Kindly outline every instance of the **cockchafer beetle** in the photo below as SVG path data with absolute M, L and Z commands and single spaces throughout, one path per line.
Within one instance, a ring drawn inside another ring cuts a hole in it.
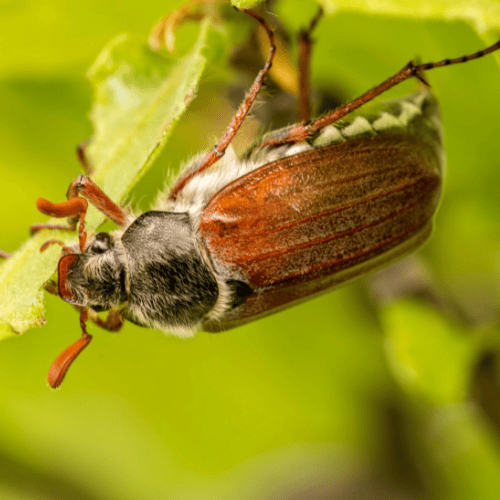
M 422 244 L 431 232 L 432 218 L 439 201 L 444 160 L 439 109 L 434 95 L 425 89 L 398 100 L 384 103 L 367 115 L 359 115 L 341 124 L 337 121 L 400 82 L 416 75 L 424 84 L 423 71 L 476 59 L 499 49 L 500 42 L 474 54 L 440 62 L 415 65 L 410 62 L 397 73 L 358 98 L 313 121 L 308 121 L 309 111 L 307 76 L 310 33 L 321 16 L 321 10 L 299 40 L 306 58 L 301 64 L 301 123 L 267 134 L 238 159 L 229 145 L 251 107 L 272 64 L 276 49 L 273 32 L 264 20 L 251 10 L 244 10 L 265 28 L 270 42 L 269 57 L 221 140 L 213 149 L 192 159 L 154 209 L 135 218 L 113 202 L 88 176 L 81 175 L 69 186 L 67 202 L 55 204 L 40 198 L 36 205 L 43 214 L 70 218 L 70 225 L 56 227 L 74 230 L 78 226 L 79 244 L 65 246 L 59 241 L 49 240 L 41 250 L 56 242 L 64 246 L 58 266 L 58 287 L 48 289 L 79 309 L 82 337 L 60 354 L 49 371 L 48 382 L 53 387 L 59 386 L 72 362 L 92 339 L 85 326 L 90 308 L 92 321 L 104 328 L 117 332 L 125 320 L 181 336 L 192 336 L 199 328 L 211 332 L 232 328 L 290 307 L 404 256 Z M 119 231 L 87 235 L 83 225 L 89 201 L 120 227 Z M 94 312 L 109 311 L 107 319 L 102 321 Z M 54 226 L 36 224 L 33 231 Z

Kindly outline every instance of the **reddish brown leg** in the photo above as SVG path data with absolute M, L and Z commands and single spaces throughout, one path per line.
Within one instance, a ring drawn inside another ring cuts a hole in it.
M 7 252 L 0 250 L 0 258 L 4 258 L 7 259 L 11 257 L 11 254 Z
M 425 83 L 420 73 L 427 70 L 449 65 L 467 62 L 481 57 L 500 49 L 500 41 L 485 49 L 470 55 L 454 59 L 446 59 L 442 61 L 434 63 L 433 62 L 417 65 L 410 62 L 397 73 L 372 89 L 349 103 L 318 119 L 309 124 L 298 124 L 292 127 L 281 137 L 274 137 L 262 142 L 258 147 L 271 146 L 277 146 L 283 144 L 300 141 L 308 138 L 326 126 L 338 120 L 402 81 L 415 76 Z
M 299 121 L 307 122 L 311 119 L 310 88 L 310 69 L 311 51 L 313 43 L 311 38 L 311 34 L 317 24 L 323 15 L 323 10 L 321 6 L 316 16 L 312 19 L 308 28 L 299 32 L 298 38 L 299 60 Z
M 47 283 L 44 287 L 45 290 L 49 293 L 59 296 L 57 285 L 54 281 L 51 280 L 51 281 Z
M 67 198 L 69 199 L 77 198 L 79 194 L 82 196 L 114 222 L 118 225 L 122 227 L 126 226 L 127 216 L 124 210 L 114 203 L 90 178 L 84 175 L 79 175 L 70 186 L 67 193 Z
M 40 252 L 43 252 L 48 248 L 53 245 L 58 245 L 62 247 L 65 254 L 70 253 L 74 253 L 74 251 L 70 248 L 66 246 L 65 247 L 65 243 L 59 240 L 58 240 L 52 239 L 54 240 L 49 240 L 44 243 L 40 248 Z
M 90 141 L 90 139 L 86 139 L 88 140 L 83 141 L 77 146 L 76 151 L 77 158 L 79 161 L 82 167 L 88 175 L 92 174 L 93 170 L 89 163 L 85 152 L 88 145 Z
M 200 165 L 193 171 L 188 173 L 179 179 L 169 195 L 169 199 L 174 200 L 178 194 L 189 181 L 194 177 L 198 175 L 211 166 L 223 156 L 225 151 L 241 125 L 255 100 L 263 84 L 264 79 L 270 70 L 276 49 L 274 42 L 274 34 L 265 21 L 265 20 L 252 11 L 243 9 L 243 11 L 256 19 L 264 28 L 268 35 L 270 43 L 270 49 L 268 57 L 263 69 L 258 74 L 250 90 L 235 115 L 222 138 L 216 146 L 205 156 Z
M 118 332 L 124 324 L 124 321 L 119 311 L 110 310 L 105 320 L 103 320 L 90 310 L 89 315 L 90 320 L 99 327 L 112 332 Z
M 50 229 L 68 231 L 75 231 L 77 223 L 76 221 L 72 221 L 71 223 L 66 225 L 54 224 L 39 223 L 33 224 L 30 228 L 30 234 L 33 235 L 43 229 Z

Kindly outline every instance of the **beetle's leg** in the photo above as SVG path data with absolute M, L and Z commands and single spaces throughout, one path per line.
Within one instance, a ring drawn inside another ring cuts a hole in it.
M 119 311 L 117 310 L 110 310 L 105 320 L 103 320 L 99 317 L 90 309 L 89 312 L 89 317 L 92 322 L 101 328 L 113 332 L 118 332 L 124 324 L 124 321 Z
M 276 49 L 274 42 L 274 34 L 271 28 L 267 24 L 265 20 L 252 11 L 244 9 L 242 10 L 256 19 L 265 29 L 269 38 L 270 48 L 268 58 L 263 68 L 259 73 L 254 81 L 251 88 L 235 115 L 222 138 L 219 142 L 203 159 L 198 167 L 193 171 L 191 171 L 179 179 L 173 188 L 169 196 L 170 200 L 175 200 L 176 196 L 191 179 L 198 175 L 211 166 L 223 156 L 226 149 L 241 125 L 257 96 L 263 84 L 264 79 L 270 70 Z
M 60 246 L 63 247 L 63 250 L 65 254 L 72 253 L 74 253 L 74 250 L 69 247 L 66 246 L 65 243 L 59 240 L 52 239 L 45 242 L 40 248 L 40 252 L 44 252 L 46 249 L 55 244 Z
M 87 139 L 83 141 L 77 146 L 76 151 L 77 158 L 80 163 L 82 167 L 88 175 L 92 174 L 93 170 L 90 164 L 86 155 L 86 149 L 91 139 Z
M 0 258 L 4 258 L 7 259 L 11 257 L 11 254 L 2 250 L 0 250 Z
M 317 24 L 323 15 L 323 9 L 320 7 L 318 12 L 311 21 L 308 28 L 300 31 L 298 35 L 299 63 L 299 121 L 307 122 L 311 119 L 310 88 L 310 68 L 311 52 L 313 41 L 311 38 L 311 34 Z
M 57 285 L 52 279 L 51 281 L 50 281 L 44 285 L 44 288 L 48 293 L 59 296 Z
M 68 199 L 77 198 L 79 194 L 82 196 L 114 222 L 121 227 L 125 227 L 127 220 L 127 214 L 122 208 L 117 205 L 88 177 L 82 174 L 73 181 L 68 190 L 67 195 Z
M 461 57 L 454 59 L 446 59 L 436 63 L 432 62 L 423 64 L 415 65 L 410 62 L 394 75 L 383 82 L 352 101 L 323 116 L 308 124 L 298 124 L 288 129 L 288 131 L 280 137 L 272 137 L 262 142 L 258 147 L 271 146 L 277 146 L 283 144 L 301 141 L 310 137 L 326 126 L 338 120 L 371 100 L 387 90 L 405 80 L 414 76 L 426 84 L 421 75 L 423 71 L 454 64 L 462 63 L 479 58 L 500 49 L 500 41 L 499 41 L 487 48 L 470 55 Z
M 50 229 L 68 231 L 74 231 L 76 228 L 76 221 L 74 222 L 72 221 L 71 223 L 66 225 L 54 224 L 39 223 L 33 224 L 30 228 L 30 234 L 33 235 L 39 231 L 43 229 Z

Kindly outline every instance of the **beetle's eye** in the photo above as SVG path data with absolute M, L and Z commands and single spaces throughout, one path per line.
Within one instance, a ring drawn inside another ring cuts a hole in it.
M 99 254 L 103 253 L 109 250 L 112 246 L 111 238 L 108 233 L 101 232 L 96 235 L 94 240 L 90 247 L 90 252 L 94 253 Z

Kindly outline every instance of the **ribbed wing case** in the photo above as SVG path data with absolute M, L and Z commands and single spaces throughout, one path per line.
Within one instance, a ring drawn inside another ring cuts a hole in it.
M 206 322 L 204 329 L 211 331 L 231 328 L 283 309 L 383 265 L 398 256 L 408 253 L 421 244 L 430 234 L 433 215 L 438 203 L 441 186 L 440 153 L 428 142 L 416 136 L 396 134 L 353 139 L 336 145 L 317 148 L 267 164 L 229 184 L 212 198 L 204 210 L 200 226 L 200 234 L 216 267 L 248 284 L 254 291 L 243 304 L 228 312 L 220 322 Z

